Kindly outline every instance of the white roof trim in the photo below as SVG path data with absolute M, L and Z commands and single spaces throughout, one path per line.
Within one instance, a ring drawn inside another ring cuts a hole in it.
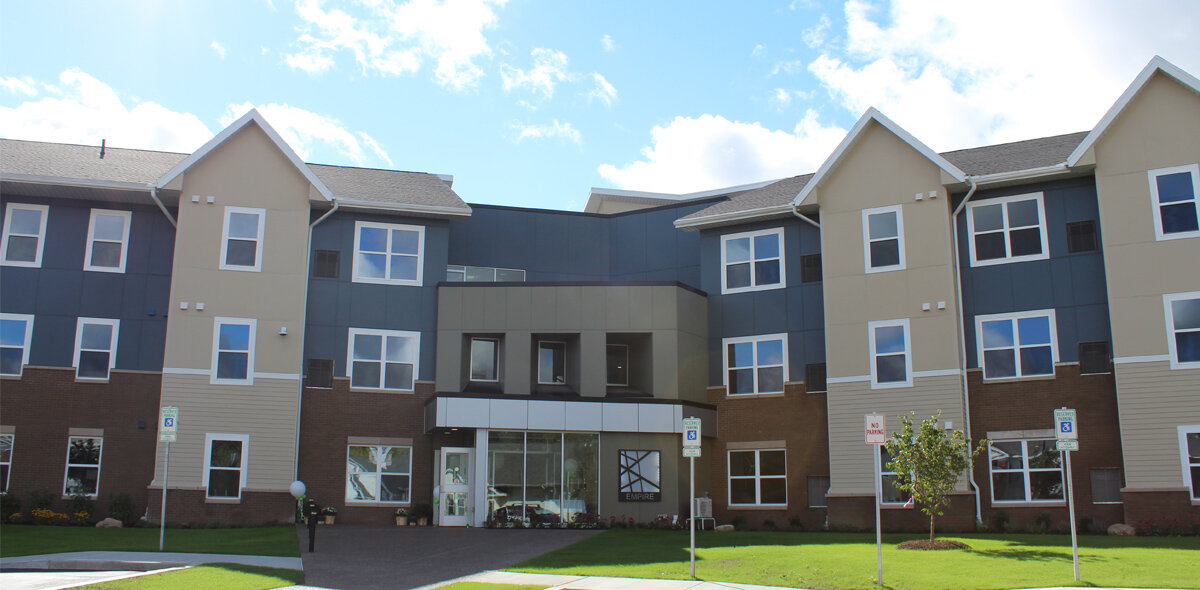
M 794 206 L 799 206 L 839 163 L 851 146 L 855 143 L 871 121 L 877 122 L 916 150 L 956 180 L 962 183 L 966 178 L 966 174 L 884 115 L 872 106 L 862 116 L 831 155 L 825 161 L 792 202 Z
M 793 209 L 791 205 L 783 205 L 730 212 L 688 219 L 682 218 L 675 221 L 674 226 L 679 229 L 697 228 L 718 225 L 722 225 L 774 215 L 780 215 L 789 214 Z
M 468 216 L 472 215 L 472 209 L 467 205 L 460 207 L 425 205 L 406 203 L 392 203 L 356 200 L 342 198 L 337 200 L 342 208 L 350 208 L 380 210 L 428 215 L 433 214 L 459 216 Z
M 213 138 L 166 173 L 156 183 L 157 188 L 164 188 L 181 174 L 204 158 L 213 150 L 252 121 L 258 125 L 289 160 L 326 200 L 334 200 L 333 194 L 325 185 L 267 122 L 263 116 L 255 109 L 251 110 L 219 133 Z
M 588 199 L 583 210 L 588 213 L 590 209 L 599 209 L 592 206 L 594 202 L 616 200 L 624 202 L 643 203 L 658 201 L 682 201 L 729 194 L 761 188 L 777 182 L 782 179 L 774 179 L 758 182 L 688 193 L 667 193 L 592 187 L 589 192 Z
M 33 184 L 67 186 L 86 188 L 108 189 L 142 191 L 148 192 L 152 185 L 148 184 L 124 181 L 117 181 L 84 179 L 35 175 L 0 173 L 0 181 Z
M 1141 72 L 1072 153 L 1068 157 L 1066 162 L 1068 166 L 1075 166 L 1107 130 L 1114 121 L 1148 82 L 1154 74 L 1160 71 L 1170 76 L 1194 92 L 1200 94 L 1200 80 L 1161 57 L 1156 55 L 1148 63 Z

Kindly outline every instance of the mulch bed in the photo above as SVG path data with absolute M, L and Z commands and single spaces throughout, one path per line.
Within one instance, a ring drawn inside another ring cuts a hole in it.
M 900 549 L 929 550 L 940 550 L 963 549 L 968 550 L 971 548 L 962 542 L 950 540 L 914 540 L 901 543 L 897 546 Z

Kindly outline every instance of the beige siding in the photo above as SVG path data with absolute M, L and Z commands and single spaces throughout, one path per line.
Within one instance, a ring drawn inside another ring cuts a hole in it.
M 897 431 L 900 426 L 899 416 L 915 411 L 917 420 L 922 420 L 941 412 L 942 420 L 952 421 L 953 429 L 962 429 L 964 425 L 960 376 L 940 376 L 914 379 L 914 387 L 872 390 L 869 383 L 829 383 L 828 399 L 831 495 L 873 495 L 873 445 L 865 445 L 864 426 L 864 415 L 875 412 L 885 415 L 889 433 Z
M 257 379 L 253 386 L 210 385 L 207 376 L 166 374 L 164 378 L 162 404 L 180 407 L 178 440 L 171 445 L 169 486 L 173 487 L 200 488 L 205 464 L 205 440 L 208 433 L 249 434 L 247 488 L 262 490 L 285 490 L 294 479 L 299 381 L 287 379 Z M 166 445 L 159 443 L 153 486 L 161 486 Z
M 1179 488 L 1187 485 L 1182 478 L 1181 455 L 1176 426 L 1181 425 L 1200 425 L 1200 369 L 1171 370 L 1167 361 L 1119 364 L 1115 367 L 1127 488 Z

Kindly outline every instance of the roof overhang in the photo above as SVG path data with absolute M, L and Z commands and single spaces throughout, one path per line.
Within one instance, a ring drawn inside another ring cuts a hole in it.
M 473 212 L 467 204 L 462 207 L 452 207 L 399 203 L 390 204 L 372 201 L 363 201 L 342 198 L 337 200 L 340 208 L 370 211 L 382 211 L 398 213 L 403 213 L 420 216 L 443 217 L 447 216 L 462 217 L 469 217 Z
M 117 203 L 152 204 L 153 200 L 150 194 L 155 185 L 141 183 L 19 174 L 0 173 L 0 192 L 7 194 L 18 193 L 26 196 L 52 198 L 83 199 L 93 199 Z M 177 198 L 177 192 L 167 190 L 158 194 Z
M 590 189 L 587 203 L 584 208 L 584 212 L 598 212 L 602 202 L 609 201 L 642 204 L 661 204 L 713 197 L 748 191 L 764 187 L 778 181 L 779 178 L 765 181 L 688 193 L 666 193 L 594 187 Z
M 697 229 L 742 223 L 750 221 L 764 220 L 776 217 L 792 215 L 793 205 L 786 205 L 743 210 L 686 219 L 679 219 L 674 222 L 674 226 L 678 229 Z

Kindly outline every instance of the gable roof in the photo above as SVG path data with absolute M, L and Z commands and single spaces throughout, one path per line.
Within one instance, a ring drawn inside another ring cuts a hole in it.
M 160 189 L 164 188 L 185 171 L 209 155 L 212 151 L 250 123 L 256 123 L 284 155 L 327 201 L 333 201 L 334 195 L 268 123 L 257 110 L 253 108 L 240 118 L 231 124 L 202 146 L 173 167 L 158 179 L 155 184 Z
M 812 178 L 814 174 L 806 174 L 776 181 L 760 188 L 732 194 L 729 199 L 721 201 L 701 210 L 677 219 L 674 224 L 678 228 L 685 228 L 730 223 L 751 219 L 780 215 L 790 215 L 792 210 L 791 201 L 795 196 Z
M 1148 83 L 1153 76 L 1160 72 L 1174 79 L 1194 92 L 1200 94 L 1200 80 L 1161 57 L 1156 55 L 1143 69 L 1135 79 L 1095 126 L 1080 143 L 1065 161 L 1068 166 L 1075 166 L 1107 130 L 1116 119 Z
M 471 209 L 452 189 L 448 182 L 438 175 L 427 173 L 310 164 L 310 168 L 332 192 L 343 207 L 350 206 L 373 208 L 398 209 L 415 213 L 455 215 L 470 215 Z

